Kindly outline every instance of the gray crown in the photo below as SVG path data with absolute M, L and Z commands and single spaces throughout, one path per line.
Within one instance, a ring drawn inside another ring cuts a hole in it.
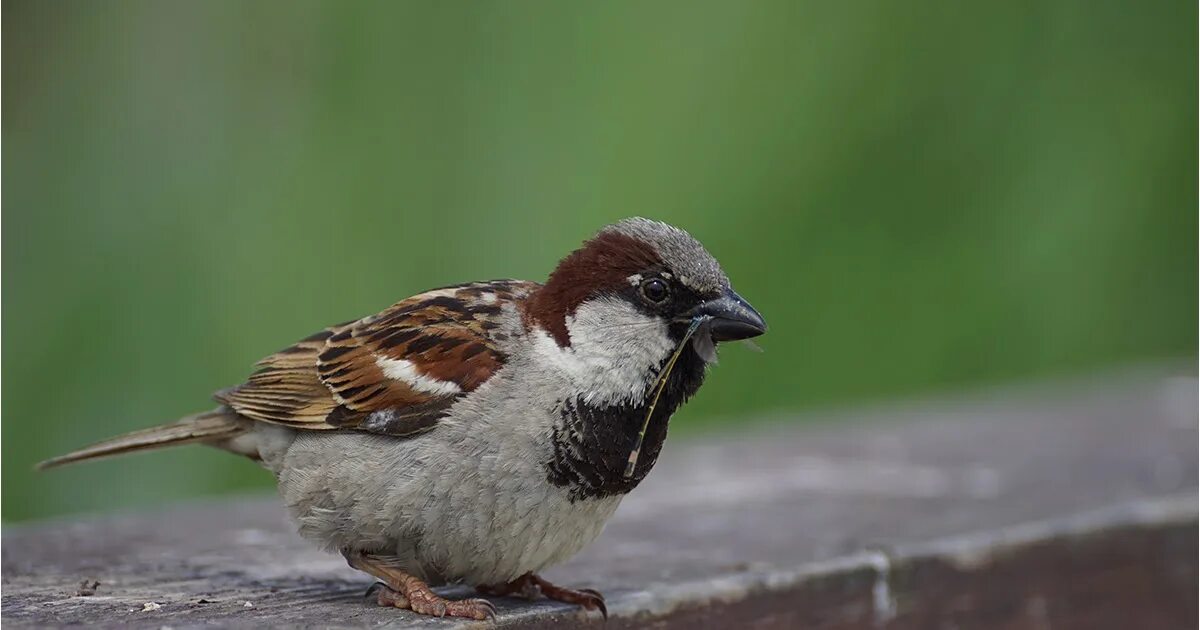
M 652 246 L 663 261 L 684 285 L 702 294 L 710 294 L 722 291 L 729 287 L 729 281 L 716 259 L 704 248 L 702 244 L 684 230 L 665 223 L 640 217 L 634 217 L 623 220 L 604 229 L 604 232 L 615 232 L 638 239 Z

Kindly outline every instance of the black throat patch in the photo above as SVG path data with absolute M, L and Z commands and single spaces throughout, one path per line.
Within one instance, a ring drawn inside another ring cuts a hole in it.
M 705 377 L 706 363 L 689 347 L 679 359 L 669 378 L 646 432 L 641 453 L 632 476 L 625 478 L 624 470 L 647 411 L 649 401 L 626 405 L 599 407 L 587 405 L 576 399 L 563 400 L 559 406 L 560 422 L 553 430 L 553 457 L 546 464 L 548 481 L 557 486 L 569 488 L 570 501 L 621 495 L 634 489 L 654 466 L 667 434 L 669 419 L 679 406 L 697 391 Z

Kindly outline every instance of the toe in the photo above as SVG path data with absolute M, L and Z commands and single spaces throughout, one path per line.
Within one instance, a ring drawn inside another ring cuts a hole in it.
M 470 599 L 450 602 L 446 612 L 451 616 L 469 618 L 479 620 L 495 619 L 497 612 L 495 606 L 489 601 L 482 599 Z
M 414 597 L 410 604 L 413 611 L 421 614 L 440 617 L 444 617 L 447 613 L 447 602 L 441 598 L 419 597 Z
M 579 589 L 579 593 L 584 593 L 602 601 L 604 600 L 604 596 L 598 591 L 594 589 L 588 588 Z
M 368 599 L 373 599 L 379 606 L 399 608 L 410 608 L 410 603 L 405 596 L 382 583 L 374 583 L 367 591 L 365 595 Z
M 606 604 L 603 598 L 599 598 L 601 599 L 596 600 L 595 609 L 599 611 L 602 615 L 603 618 L 606 622 L 608 619 L 608 613 L 607 609 Z
M 598 610 L 606 621 L 608 617 L 608 613 L 605 600 L 602 594 L 593 589 L 580 589 L 579 592 L 582 596 L 580 603 L 586 610 Z
M 474 599 L 476 600 L 471 600 L 475 606 L 476 610 L 481 613 L 480 619 L 494 619 L 497 615 L 497 609 L 490 601 L 483 599 Z

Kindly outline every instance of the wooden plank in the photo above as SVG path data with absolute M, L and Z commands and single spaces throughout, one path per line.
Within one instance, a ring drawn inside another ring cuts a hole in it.
M 1098 627 L 1136 620 L 1144 627 L 1194 626 L 1196 615 L 1197 382 L 1190 369 L 1151 368 L 1115 375 L 847 412 L 813 414 L 818 422 L 765 422 L 742 434 L 669 442 L 658 468 L 623 504 L 602 538 L 576 558 L 546 574 L 557 582 L 601 589 L 609 597 L 610 627 L 637 627 L 652 620 L 663 627 L 758 625 L 762 627 L 933 627 L 949 623 L 973 627 Z M 90 624 L 153 627 L 208 624 L 445 627 L 472 625 L 368 606 L 361 596 L 371 581 L 299 539 L 274 499 L 258 497 L 182 504 L 144 512 L 10 526 L 3 531 L 3 620 L 20 625 Z M 599 624 L 599 618 L 559 604 L 498 598 L 499 624 L 523 627 Z M 79 594 L 83 581 L 100 581 L 93 595 Z

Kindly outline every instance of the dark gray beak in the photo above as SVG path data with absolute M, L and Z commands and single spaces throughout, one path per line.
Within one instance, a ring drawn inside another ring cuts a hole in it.
M 723 296 L 702 303 L 693 311 L 693 315 L 705 315 L 712 317 L 709 326 L 713 340 L 719 342 L 741 340 L 758 336 L 767 331 L 767 324 L 759 313 L 742 298 L 731 290 L 727 290 Z

